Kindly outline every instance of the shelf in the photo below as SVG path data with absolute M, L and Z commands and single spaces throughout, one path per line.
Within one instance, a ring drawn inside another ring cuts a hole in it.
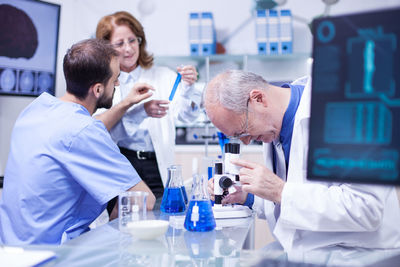
M 253 72 L 260 75 L 270 82 L 287 82 L 308 74 L 310 63 L 310 53 L 296 53 L 295 54 L 275 55 L 251 55 L 245 54 L 237 55 L 221 54 L 206 56 L 185 56 L 181 55 L 173 56 L 155 56 L 155 63 L 158 65 L 162 65 L 170 67 L 172 69 L 176 69 L 177 66 L 184 65 L 195 65 L 199 73 L 199 78 L 198 82 L 202 83 L 206 83 L 211 79 L 221 72 L 228 69 L 239 69 Z
M 186 62 L 191 61 L 201 63 L 205 62 L 207 59 L 211 62 L 219 62 L 230 61 L 241 62 L 244 60 L 252 60 L 269 61 L 274 60 L 272 61 L 281 60 L 296 60 L 307 59 L 312 56 L 308 53 L 294 53 L 296 54 L 274 55 L 250 55 L 244 54 L 240 55 L 218 54 L 207 56 L 185 56 L 181 55 L 171 56 L 155 56 L 155 64 L 168 64 L 172 61 L 173 62 Z

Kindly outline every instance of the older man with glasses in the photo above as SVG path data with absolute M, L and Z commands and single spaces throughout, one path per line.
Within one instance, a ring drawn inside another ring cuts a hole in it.
M 253 140 L 263 141 L 265 166 L 244 160 L 232 160 L 233 164 L 241 166 L 240 177 L 242 188 L 224 198 L 223 203 L 237 203 L 247 205 L 268 221 L 271 231 L 285 250 L 305 250 L 334 245 L 371 248 L 389 248 L 400 247 L 400 230 L 397 225 L 400 218 L 400 214 L 397 197 L 394 187 L 316 182 L 307 180 L 307 162 L 311 93 L 310 78 L 302 78 L 291 84 L 286 84 L 281 87 L 271 85 L 258 75 L 244 71 L 232 70 L 218 75 L 207 85 L 204 98 L 206 112 L 213 124 L 226 135 L 238 138 L 247 145 Z M 209 192 L 213 195 L 213 180 L 209 184 Z

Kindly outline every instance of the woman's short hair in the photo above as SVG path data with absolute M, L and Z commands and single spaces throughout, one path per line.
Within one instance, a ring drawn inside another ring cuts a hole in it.
M 138 64 L 145 69 L 149 68 L 153 65 L 154 57 L 146 51 L 146 47 L 147 43 L 143 27 L 139 21 L 129 13 L 124 11 L 120 11 L 110 15 L 104 16 L 98 23 L 96 31 L 96 38 L 105 40 L 110 41 L 113 31 L 114 27 L 124 25 L 128 27 L 137 37 L 141 38 L 141 42 L 139 45 L 139 53 Z

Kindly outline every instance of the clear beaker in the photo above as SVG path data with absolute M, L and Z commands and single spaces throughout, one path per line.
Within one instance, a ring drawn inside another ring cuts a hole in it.
M 119 228 L 121 232 L 127 232 L 129 227 L 129 223 L 134 221 L 145 220 L 147 219 L 147 212 L 146 201 L 148 194 L 147 192 L 137 191 L 127 191 L 120 194 L 118 198 L 118 206 Z
M 189 231 L 204 232 L 213 230 L 216 226 L 215 218 L 214 217 L 210 200 L 207 190 L 207 184 L 208 180 L 202 175 L 196 174 L 193 176 L 193 180 L 192 195 L 189 204 L 185 219 L 184 227 Z
M 168 179 L 166 187 L 165 187 L 163 196 L 160 209 L 162 212 L 171 213 L 179 213 L 184 212 L 186 207 L 185 205 L 183 189 L 183 182 L 181 172 L 181 165 L 173 165 L 167 169 L 168 173 Z

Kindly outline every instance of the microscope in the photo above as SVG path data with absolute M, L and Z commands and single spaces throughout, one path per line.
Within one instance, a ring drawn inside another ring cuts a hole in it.
M 251 210 L 246 206 L 231 204 L 222 206 L 222 199 L 227 195 L 236 192 L 235 186 L 241 186 L 240 182 L 239 173 L 240 167 L 235 165 L 231 163 L 231 159 L 238 159 L 240 156 L 240 143 L 225 143 L 224 163 L 219 162 L 215 164 L 214 175 L 214 188 L 215 202 L 213 208 L 214 215 L 215 219 L 232 218 L 240 218 L 247 217 L 251 216 Z M 217 224 L 218 227 L 218 221 Z
M 215 205 L 222 205 L 222 201 L 223 197 L 224 197 L 230 193 L 234 193 L 236 190 L 233 185 L 240 182 L 239 177 L 239 170 L 240 168 L 230 162 L 231 159 L 238 159 L 240 155 L 240 144 L 236 143 L 227 143 L 225 145 L 224 164 L 220 163 L 215 163 L 214 178 L 214 185 Z M 225 166 L 225 170 L 223 170 L 223 166 Z

